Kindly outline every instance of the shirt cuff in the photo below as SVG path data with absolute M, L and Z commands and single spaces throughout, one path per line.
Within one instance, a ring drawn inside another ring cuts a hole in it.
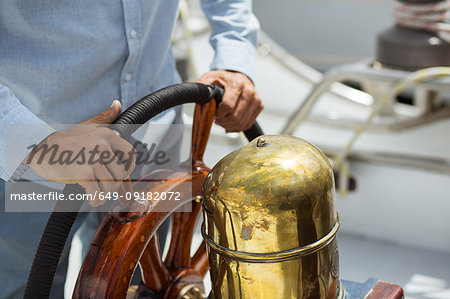
M 12 175 L 9 180 L 9 181 L 14 183 L 20 180 L 28 169 L 31 168 L 26 163 L 22 162 L 17 168 Z
M 26 170 L 26 167 L 20 165 L 31 150 L 31 145 L 35 144 L 39 144 L 42 140 L 55 131 L 51 126 L 45 123 L 24 106 L 21 103 L 8 88 L 0 84 L 0 100 L 2 104 L 0 108 L 0 176 L 3 180 L 8 181 L 12 179 L 19 179 Z
M 214 58 L 212 63 L 210 67 L 212 71 L 213 70 L 220 70 L 220 69 L 240 72 L 244 74 L 248 77 L 253 81 L 254 76 L 255 54 L 256 50 L 254 46 L 250 43 L 237 40 L 219 40 L 215 46 L 216 50 Z

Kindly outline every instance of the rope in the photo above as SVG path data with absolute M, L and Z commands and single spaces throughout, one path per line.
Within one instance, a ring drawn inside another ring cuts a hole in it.
M 430 4 L 410 4 L 399 2 L 398 1 L 394 7 L 394 17 L 397 24 L 404 27 L 429 31 L 434 33 L 442 39 L 450 43 L 450 24 L 445 22 L 449 19 L 450 1 L 446 0 L 447 1 L 437 2 Z
M 371 111 L 366 121 L 359 125 L 356 131 L 341 153 L 333 159 L 333 168 L 338 169 L 341 175 L 340 176 L 339 193 L 344 197 L 347 193 L 347 188 L 346 188 L 349 177 L 349 168 L 347 158 L 352 149 L 353 146 L 356 141 L 368 127 L 377 115 L 381 108 L 382 108 L 390 104 L 390 100 L 394 98 L 407 88 L 412 87 L 423 81 L 435 79 L 447 76 L 450 76 L 450 67 L 432 67 L 419 70 L 410 74 L 404 78 L 396 82 L 381 99 L 381 101 L 375 102 Z

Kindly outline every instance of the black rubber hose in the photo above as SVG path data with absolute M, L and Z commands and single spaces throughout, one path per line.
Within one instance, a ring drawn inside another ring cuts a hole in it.
M 261 128 L 257 122 L 255 120 L 255 122 L 250 129 L 244 131 L 244 133 L 248 141 L 250 142 L 254 139 L 264 134 Z
M 194 103 L 203 104 L 216 97 L 220 98 L 222 93 L 220 87 L 210 85 L 206 85 L 198 83 L 183 83 L 170 86 L 159 90 L 143 98 L 131 106 L 119 116 L 111 128 L 119 133 L 119 135 L 125 139 L 131 135 L 140 125 L 145 123 L 156 115 L 166 110 L 175 106 L 187 103 Z
M 60 257 L 64 248 L 65 243 L 82 204 L 82 200 L 76 201 L 58 201 L 55 206 L 54 210 L 50 216 L 41 239 L 33 261 L 25 291 L 24 298 L 48 298 L 49 296 L 53 280 Z M 66 197 L 70 194 L 84 194 L 86 190 L 77 184 L 69 184 L 65 186 L 63 193 Z
M 25 290 L 24 299 L 46 299 L 49 297 L 53 280 L 59 260 L 72 226 L 75 220 L 83 202 L 79 200 L 73 201 L 58 201 L 48 221 L 36 252 L 30 272 Z M 131 106 L 119 116 L 111 127 L 114 130 L 123 138 L 129 137 L 139 126 L 143 124 L 156 115 L 172 107 L 186 103 L 196 103 L 203 104 L 215 97 L 219 102 L 224 91 L 220 87 L 195 83 L 182 83 L 161 89 L 143 98 Z M 86 192 L 80 185 L 74 184 L 70 184 L 65 187 L 63 192 L 67 198 L 69 194 L 78 194 Z M 250 129 L 252 135 L 245 135 L 251 140 L 249 136 L 261 135 L 262 131 L 255 122 L 254 128 Z

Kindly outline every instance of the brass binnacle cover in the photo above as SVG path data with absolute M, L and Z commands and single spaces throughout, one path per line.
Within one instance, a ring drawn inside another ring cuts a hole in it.
M 209 248 L 213 294 L 214 298 L 335 298 L 342 295 L 338 274 L 338 256 L 336 234 L 339 227 L 339 222 L 334 203 L 334 181 L 331 166 L 326 156 L 316 147 L 300 138 L 289 136 L 263 136 L 254 140 L 242 149 L 232 152 L 217 163 L 208 176 L 204 184 L 204 197 L 203 202 L 205 221 L 203 228 L 203 234 Z

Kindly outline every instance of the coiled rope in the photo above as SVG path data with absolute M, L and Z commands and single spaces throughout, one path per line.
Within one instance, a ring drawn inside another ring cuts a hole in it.
M 450 24 L 446 22 L 449 19 L 450 1 L 446 0 L 447 1 L 437 2 L 430 4 L 416 4 L 404 3 L 397 1 L 394 7 L 393 15 L 397 24 L 404 27 L 429 31 L 434 33 L 442 39 L 450 43 Z

